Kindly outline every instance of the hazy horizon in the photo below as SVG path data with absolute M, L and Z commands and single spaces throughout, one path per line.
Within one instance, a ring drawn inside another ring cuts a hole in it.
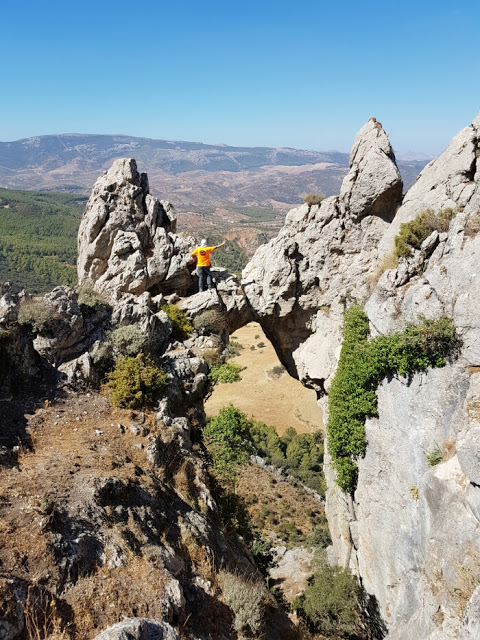
M 89 132 L 83 133 L 72 131 L 70 132 L 60 132 L 27 136 L 20 138 L 5 140 L 0 140 L 0 143 L 22 142 L 24 140 L 29 140 L 42 137 L 83 136 L 100 136 L 125 137 L 143 139 L 157 141 L 202 144 L 208 146 L 220 146 L 230 148 L 237 148 L 241 147 L 250 148 L 278 148 L 291 149 L 301 151 L 306 151 L 332 153 L 350 153 L 350 149 L 330 148 L 303 148 L 284 145 L 278 145 L 274 147 L 267 145 L 254 144 L 250 145 L 231 144 L 227 142 L 206 142 L 203 140 L 188 140 L 185 138 L 174 139 L 163 137 L 138 136 L 127 133 L 119 132 L 112 133 L 96 132 Z M 440 154 L 429 154 L 420 149 L 393 149 L 397 155 L 415 155 L 423 159 L 435 157 Z

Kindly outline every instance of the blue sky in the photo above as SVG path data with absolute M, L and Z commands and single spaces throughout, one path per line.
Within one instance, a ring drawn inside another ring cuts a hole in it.
M 396 150 L 412 150 L 435 154 L 444 149 L 453 135 L 472 120 L 480 108 L 479 1 L 409 0 L 403 2 L 338 0 L 334 2 L 298 0 L 217 1 L 162 0 L 134 3 L 121 0 L 44 1 L 1 2 L 0 66 L 3 91 L 0 95 L 0 141 L 56 133 L 121 133 L 138 136 L 249 146 L 289 146 L 299 148 L 349 150 L 357 130 L 373 115 L 382 122 Z

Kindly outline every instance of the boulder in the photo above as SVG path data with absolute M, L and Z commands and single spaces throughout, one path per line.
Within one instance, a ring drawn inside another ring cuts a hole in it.
M 96 636 L 94 640 L 179 640 L 179 637 L 174 629 L 167 623 L 160 620 L 151 620 L 144 618 L 126 618 L 122 621 L 109 627 Z
M 16 321 L 20 302 L 24 300 L 27 296 L 22 288 L 14 284 L 7 282 L 4 283 L 0 282 L 0 328 L 4 329 Z
M 158 353 L 163 352 L 169 343 L 172 331 L 171 323 L 166 313 L 161 309 L 165 302 L 163 296 L 158 296 L 153 299 L 149 292 L 145 292 L 139 296 L 129 295 L 123 296 L 119 302 L 113 308 L 111 324 L 113 328 L 118 328 L 123 326 L 134 325 L 144 332 L 149 349 Z
M 72 288 L 65 286 L 60 286 L 55 288 L 43 297 L 43 302 L 50 311 L 52 322 L 44 331 L 39 332 L 33 342 L 34 347 L 38 353 L 50 363 L 57 366 L 82 352 L 84 346 L 82 342 L 84 337 L 84 324 L 83 317 L 78 304 L 77 294 Z
M 350 169 L 342 184 L 340 192 L 340 206 L 342 211 L 356 219 L 362 218 L 369 215 L 376 215 L 391 222 L 402 200 L 402 194 L 403 182 L 397 167 L 393 151 L 386 134 L 381 125 L 375 118 L 371 118 L 357 134 L 350 156 Z
M 226 331 L 228 335 L 248 323 L 252 318 L 247 299 L 238 279 L 233 275 L 221 269 L 213 268 L 211 270 L 215 283 L 215 288 L 198 293 L 181 301 L 178 305 L 194 323 L 196 329 L 200 331 L 205 328 L 208 332 L 222 334 Z

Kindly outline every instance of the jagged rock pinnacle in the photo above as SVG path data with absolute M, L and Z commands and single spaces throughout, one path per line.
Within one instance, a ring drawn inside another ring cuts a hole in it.
M 96 181 L 80 225 L 78 239 L 78 284 L 89 286 L 113 299 L 127 293 L 139 295 L 146 291 L 166 293 L 174 290 L 179 293 L 185 293 L 193 284 L 186 264 L 194 240 L 175 235 L 176 220 L 174 210 L 169 203 L 159 201 L 149 194 L 147 175 L 138 173 L 135 159 L 117 159 L 107 172 Z

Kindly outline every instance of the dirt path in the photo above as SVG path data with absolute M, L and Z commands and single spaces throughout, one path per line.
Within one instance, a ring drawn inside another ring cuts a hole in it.
M 235 332 L 231 339 L 237 341 L 244 347 L 239 356 L 235 357 L 232 361 L 247 369 L 241 372 L 242 381 L 230 384 L 217 384 L 212 395 L 205 404 L 207 416 L 215 416 L 222 407 L 231 403 L 239 409 L 256 419 L 275 426 L 280 435 L 289 427 L 293 427 L 299 432 L 313 432 L 319 428 L 323 429 L 322 413 L 316 402 L 315 391 L 304 388 L 299 381 L 292 378 L 285 371 L 278 377 L 272 374 L 273 368 L 281 365 L 271 344 L 266 338 L 258 323 L 251 323 Z M 264 342 L 264 348 L 257 346 Z M 256 349 L 251 349 L 252 344 Z

